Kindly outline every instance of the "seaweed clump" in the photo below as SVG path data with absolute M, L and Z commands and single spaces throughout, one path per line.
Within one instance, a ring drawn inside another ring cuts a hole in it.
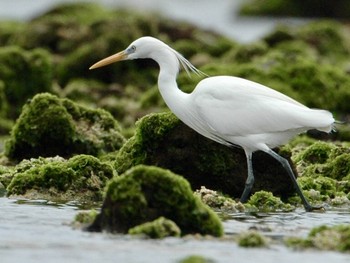
M 198 233 L 204 235 L 223 236 L 223 228 L 220 220 L 216 214 L 208 207 L 201 202 L 200 199 L 193 195 L 191 188 L 187 181 L 181 177 L 169 171 L 161 168 L 139 165 L 129 170 L 119 177 L 114 177 L 109 183 L 107 187 L 105 198 L 101 211 L 94 222 L 88 229 L 91 231 L 101 231 L 106 230 L 112 232 L 127 233 L 129 229 L 141 224 L 152 221 L 160 217 L 164 217 L 174 222 L 181 230 L 182 235 Z
M 21 160 L 27 158 L 35 158 L 39 156 L 45 157 L 56 156 L 69 157 L 75 154 L 85 154 L 98 155 L 107 152 L 118 150 L 124 142 L 124 138 L 120 133 L 120 129 L 116 120 L 107 112 L 101 109 L 93 110 L 80 106 L 72 101 L 67 99 L 61 99 L 49 93 L 45 93 L 37 95 L 25 105 L 20 116 L 12 130 L 10 139 L 5 143 L 5 155 L 11 159 L 16 160 Z
M 108 179 L 112 178 L 114 174 L 111 166 L 90 155 L 77 155 L 68 160 L 59 157 L 24 160 L 8 172 L 12 179 L 7 187 L 7 196 L 23 196 L 30 199 L 43 199 L 62 202 L 72 200 L 84 202 L 92 202 L 101 201 L 104 187 Z

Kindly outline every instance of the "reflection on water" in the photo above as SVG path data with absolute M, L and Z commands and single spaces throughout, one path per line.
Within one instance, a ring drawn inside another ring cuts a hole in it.
M 212 259 L 216 262 L 232 262 L 239 257 L 239 263 L 254 262 L 259 258 L 259 263 L 270 262 L 316 262 L 320 263 L 339 262 L 349 262 L 350 255 L 334 252 L 304 251 L 294 251 L 287 248 L 281 242 L 276 242 L 268 248 L 260 249 L 247 249 L 238 247 L 234 241 L 213 239 L 201 239 L 189 237 L 183 238 L 169 238 L 162 240 L 147 240 L 121 235 L 114 235 L 103 233 L 89 233 L 71 228 L 70 223 L 80 209 L 75 203 L 63 204 L 57 204 L 43 200 L 34 201 L 14 200 L 0 197 L 0 254 L 1 262 L 65 262 L 93 262 L 100 261 L 153 263 L 157 262 L 175 262 L 187 256 L 196 254 Z M 251 228 L 256 229 L 275 240 L 280 240 L 286 236 L 305 236 L 312 227 L 324 224 L 333 225 L 344 223 L 350 224 L 350 209 L 328 211 L 324 213 L 306 213 L 302 210 L 290 213 L 267 213 L 247 214 L 243 213 L 231 214 L 224 222 L 225 231 L 228 236 L 236 234 Z

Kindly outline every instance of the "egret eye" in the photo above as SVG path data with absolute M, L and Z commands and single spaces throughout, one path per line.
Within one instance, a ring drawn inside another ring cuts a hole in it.
M 132 45 L 134 46 L 131 46 L 130 50 L 133 52 L 137 51 L 136 50 L 136 46 Z

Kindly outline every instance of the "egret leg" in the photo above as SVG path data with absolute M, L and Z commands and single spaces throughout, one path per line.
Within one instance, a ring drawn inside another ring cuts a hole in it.
M 318 210 L 323 208 L 320 207 L 313 207 L 307 200 L 303 194 L 300 187 L 297 182 L 293 171 L 288 161 L 284 158 L 279 155 L 272 150 L 270 149 L 266 152 L 270 155 L 282 164 L 282 165 L 286 170 L 292 181 L 297 193 L 301 199 L 305 209 L 307 211 Z
M 246 151 L 247 162 L 247 166 L 248 174 L 245 184 L 245 187 L 240 199 L 241 202 L 244 203 L 247 201 L 252 189 L 254 182 L 254 178 L 252 162 L 252 154 L 251 152 L 247 153 Z

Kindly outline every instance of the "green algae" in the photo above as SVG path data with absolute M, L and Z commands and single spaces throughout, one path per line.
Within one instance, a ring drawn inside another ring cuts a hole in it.
M 182 263 L 214 263 L 215 261 L 211 259 L 207 258 L 203 256 L 197 255 L 192 255 L 187 257 L 177 262 Z
M 124 142 L 124 138 L 120 133 L 120 129 L 116 120 L 107 112 L 101 109 L 94 110 L 80 106 L 72 101 L 67 99 L 61 99 L 51 94 L 44 93 L 37 95 L 25 105 L 20 116 L 12 130 L 10 139 L 6 141 L 5 150 L 5 155 L 11 159 L 19 160 L 41 156 L 45 157 L 59 155 L 65 157 L 81 153 L 96 155 L 106 152 L 118 150 Z
M 304 162 L 306 162 L 310 164 L 321 163 L 325 163 L 329 158 L 330 153 L 331 155 L 331 150 L 335 148 L 336 147 L 332 144 L 326 142 L 318 141 L 311 145 L 301 153 L 294 158 L 294 161 L 298 162 L 302 160 Z
M 180 237 L 181 235 L 181 231 L 180 229 L 174 222 L 163 217 L 161 217 L 151 222 L 147 222 L 129 229 L 127 234 L 134 235 L 144 235 L 150 238 L 155 239 L 161 239 L 167 237 Z
M 6 103 L 12 106 L 7 108 L 6 115 L 9 118 L 14 118 L 18 116 L 21 108 L 25 101 L 37 93 L 42 92 L 50 92 L 53 78 L 53 67 L 50 54 L 46 51 L 44 49 L 38 48 L 28 51 L 16 46 L 6 46 L 0 48 L 0 78 L 4 85 L 4 91 Z
M 0 165 L 0 182 L 2 186 L 3 189 L 7 189 L 6 188 L 10 183 L 13 177 L 13 169 L 12 167 Z
M 90 225 L 95 219 L 98 213 L 95 209 L 91 209 L 93 210 L 79 212 L 75 217 L 72 223 L 72 225 L 76 228 L 84 228 Z
M 297 180 L 301 187 L 306 197 L 313 202 L 318 203 L 327 203 L 333 206 L 340 206 L 349 204 L 348 194 L 350 190 L 348 180 L 350 171 L 349 148 L 346 143 L 336 142 L 326 142 L 302 137 L 291 141 L 290 145 L 286 145 L 285 147 L 291 149 L 293 161 L 296 163 L 297 170 L 300 176 Z M 294 203 L 298 203 L 298 198 L 290 198 L 289 202 Z
M 113 232 L 120 232 L 125 233 L 131 228 L 136 226 L 156 219 L 162 216 L 174 222 L 181 230 L 182 235 L 198 233 L 205 235 L 221 236 L 223 232 L 221 221 L 215 213 L 200 201 L 200 199 L 194 196 L 187 181 L 181 177 L 167 170 L 156 167 L 139 165 L 129 170 L 124 174 L 118 177 L 113 178 L 108 184 L 101 212 L 89 229 L 93 231 L 100 231 L 105 230 Z
M 18 164 L 14 168 L 10 173 L 13 178 L 7 187 L 7 196 L 23 196 L 30 199 L 42 199 L 62 201 L 66 201 L 73 200 L 85 202 L 90 202 L 101 201 L 104 187 L 108 179 L 112 178 L 114 174 L 111 166 L 105 163 L 100 162 L 97 158 L 87 155 L 78 155 L 67 160 L 60 157 L 25 160 Z
M 299 238 L 295 237 L 287 238 L 285 241 L 288 246 L 295 248 L 311 248 L 321 250 L 328 250 L 344 252 L 350 252 L 350 225 L 341 225 L 329 226 L 323 225 L 314 228 L 311 230 L 306 238 Z
M 256 231 L 251 231 L 253 230 L 249 231 L 243 232 L 238 236 L 238 245 L 242 247 L 252 248 L 261 247 L 267 247 L 268 243 L 267 239 L 258 232 Z
M 256 210 L 266 212 L 286 211 L 285 212 L 291 211 L 295 209 L 291 204 L 285 203 L 278 197 L 273 196 L 272 192 L 260 191 L 253 194 L 248 201 L 246 206 L 248 210 Z

